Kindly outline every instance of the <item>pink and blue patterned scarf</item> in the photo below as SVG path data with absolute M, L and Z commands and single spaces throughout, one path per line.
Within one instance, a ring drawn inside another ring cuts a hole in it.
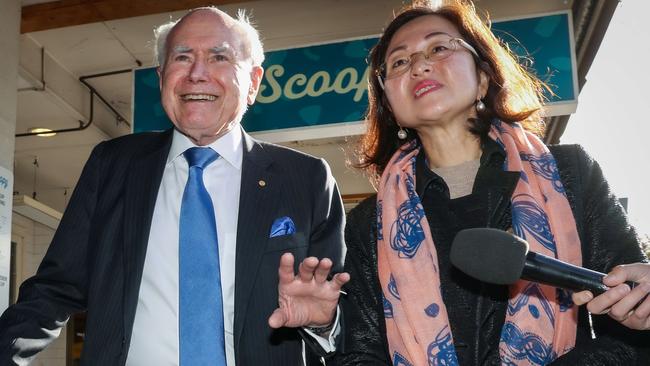
M 400 148 L 391 159 L 382 176 L 377 197 L 378 227 L 378 271 L 382 290 L 388 342 L 393 365 L 458 365 L 446 309 L 441 293 L 437 254 L 422 204 L 415 190 L 415 161 L 420 149 L 415 141 Z M 519 172 L 521 176 L 512 195 L 512 227 L 515 234 L 529 242 L 530 250 L 580 266 L 582 261 L 579 239 L 574 218 L 565 193 L 554 158 L 541 140 L 517 124 L 511 125 L 495 121 L 488 135 L 506 150 L 505 170 Z M 545 365 L 572 349 L 575 345 L 578 307 L 572 305 L 569 292 L 552 287 L 521 280 L 509 288 L 508 308 L 499 346 L 501 361 L 503 365 Z

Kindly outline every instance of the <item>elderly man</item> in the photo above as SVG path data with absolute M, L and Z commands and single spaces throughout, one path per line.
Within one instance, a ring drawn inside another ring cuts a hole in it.
M 25 364 L 57 336 L 71 313 L 87 311 L 86 332 L 81 365 L 229 365 L 302 365 L 306 349 L 295 327 L 308 326 L 307 332 L 328 333 L 336 312 L 339 290 L 350 277 L 342 272 L 328 280 L 329 272 L 341 269 L 344 216 L 338 189 L 325 162 L 298 152 L 254 140 L 243 131 L 239 125 L 247 105 L 254 102 L 263 73 L 263 50 L 256 31 L 242 14 L 237 20 L 212 7 L 193 10 L 177 22 L 161 26 L 156 32 L 162 105 L 175 127 L 165 132 L 130 135 L 102 143 L 93 150 L 54 238 L 37 274 L 22 285 L 18 302 L 0 317 L 0 365 Z M 295 276 L 293 258 L 302 261 Z

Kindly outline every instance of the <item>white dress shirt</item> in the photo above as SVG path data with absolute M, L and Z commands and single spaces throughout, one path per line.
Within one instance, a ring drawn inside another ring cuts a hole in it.
M 181 201 L 188 176 L 188 165 L 183 155 L 186 150 L 195 146 L 187 137 L 175 130 L 170 150 L 155 204 L 130 346 L 126 366 L 160 365 L 179 366 L 179 329 L 178 325 L 179 309 L 178 254 L 179 222 Z M 223 299 L 226 352 L 228 366 L 235 366 L 233 333 L 236 238 L 239 203 L 243 149 L 241 128 L 237 127 L 208 146 L 221 156 L 204 169 L 203 181 L 212 199 L 216 217 Z
M 185 136 L 174 129 L 172 143 L 163 174 L 154 209 L 137 306 L 126 366 L 179 366 L 179 308 L 178 253 L 180 208 L 184 190 L 188 177 L 188 164 L 182 153 L 195 145 Z M 227 365 L 235 366 L 233 327 L 234 310 L 236 241 L 243 153 L 242 130 L 237 127 L 208 146 L 220 154 L 219 158 L 205 168 L 203 176 L 204 183 L 213 203 L 217 227 L 220 263 Z M 334 351 L 334 339 L 340 331 L 338 324 L 338 308 L 335 325 L 330 338 L 326 339 L 307 331 L 327 351 Z

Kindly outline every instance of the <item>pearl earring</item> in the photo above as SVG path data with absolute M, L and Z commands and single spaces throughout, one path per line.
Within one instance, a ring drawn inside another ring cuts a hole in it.
M 478 101 L 477 99 L 476 105 L 475 107 L 477 112 L 481 113 L 485 111 L 486 109 L 486 105 L 479 99 Z
M 398 132 L 397 133 L 398 138 L 401 140 L 403 140 L 407 138 L 407 131 L 403 128 L 400 125 L 400 128 Z

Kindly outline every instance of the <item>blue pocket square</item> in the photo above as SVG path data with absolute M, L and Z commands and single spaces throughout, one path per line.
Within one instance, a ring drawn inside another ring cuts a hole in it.
M 274 222 L 271 229 L 270 236 L 271 238 L 274 237 L 286 235 L 290 235 L 295 233 L 295 227 L 294 223 L 290 217 L 285 216 L 277 219 Z

